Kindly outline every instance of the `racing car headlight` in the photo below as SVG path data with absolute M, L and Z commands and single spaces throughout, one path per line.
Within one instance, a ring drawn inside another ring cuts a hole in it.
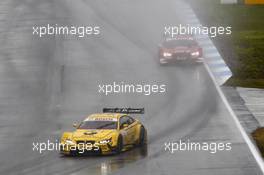
M 172 56 L 172 54 L 167 52 L 164 52 L 163 55 L 164 57 L 168 57 Z
M 194 52 L 193 53 L 192 51 L 191 56 L 199 56 L 200 54 L 200 52 L 198 51 Z
M 66 139 L 65 143 L 68 144 L 74 144 L 74 142 L 72 140 L 68 139 Z
M 108 139 L 105 139 L 98 142 L 101 144 L 106 144 L 111 142 L 112 138 Z

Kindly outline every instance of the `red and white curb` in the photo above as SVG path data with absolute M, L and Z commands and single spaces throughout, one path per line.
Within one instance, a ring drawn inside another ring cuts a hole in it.
M 199 45 L 203 47 L 204 58 L 205 63 L 208 65 L 209 69 L 215 78 L 218 85 L 222 85 L 232 76 L 232 72 L 231 71 L 220 54 L 208 35 L 195 35 L 195 37 Z M 187 3 L 180 1 L 178 1 L 177 5 L 182 7 L 181 8 L 182 17 L 184 17 L 186 25 L 193 26 L 201 26 L 201 24 L 199 20 L 196 16 L 192 9 Z

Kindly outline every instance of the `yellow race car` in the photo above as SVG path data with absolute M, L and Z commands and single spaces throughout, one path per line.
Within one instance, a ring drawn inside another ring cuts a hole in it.
M 90 115 L 83 121 L 79 124 L 74 124 L 76 130 L 72 132 L 64 132 L 61 138 L 60 143 L 60 153 L 65 155 L 99 154 L 103 155 L 119 153 L 127 150 L 135 146 L 144 146 L 147 142 L 147 132 L 144 126 L 136 119 L 132 118 L 129 114 L 134 113 L 140 113 L 144 112 L 144 108 L 142 109 L 120 108 L 108 108 L 103 111 L 107 113 L 94 114 Z

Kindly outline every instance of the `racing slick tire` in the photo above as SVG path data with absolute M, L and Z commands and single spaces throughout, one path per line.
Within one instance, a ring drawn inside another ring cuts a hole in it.
M 119 135 L 118 138 L 116 152 L 117 154 L 121 153 L 123 149 L 123 139 L 121 135 Z
M 138 146 L 141 147 L 145 145 L 147 141 L 147 134 L 146 130 L 142 125 L 140 128 L 140 132 L 139 137 Z

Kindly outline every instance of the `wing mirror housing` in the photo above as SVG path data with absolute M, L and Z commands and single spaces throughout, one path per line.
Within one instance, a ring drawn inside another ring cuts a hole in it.
M 124 123 L 126 124 L 123 124 L 121 128 L 123 129 L 124 128 L 128 127 L 128 124 Z
M 74 122 L 73 125 L 74 128 L 77 128 L 78 127 L 78 123 Z

